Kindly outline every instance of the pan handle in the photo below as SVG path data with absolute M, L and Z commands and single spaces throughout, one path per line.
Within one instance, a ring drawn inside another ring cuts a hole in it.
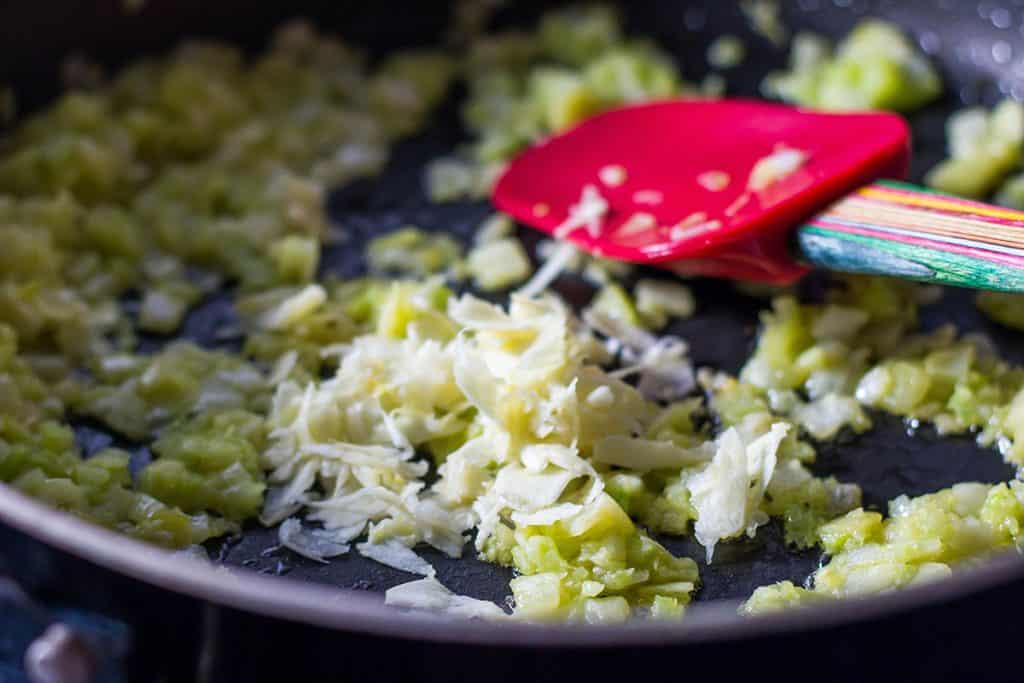
M 839 271 L 894 276 L 939 284 L 1011 292 L 1024 292 L 1024 212 L 953 197 L 903 183 L 879 181 L 844 198 L 797 230 L 796 237 L 800 259 L 809 264 Z

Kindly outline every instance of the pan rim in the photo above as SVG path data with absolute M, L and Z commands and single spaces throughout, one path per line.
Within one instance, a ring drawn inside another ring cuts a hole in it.
M 960 598 L 1024 578 L 1024 558 L 1012 552 L 993 557 L 978 567 L 964 570 L 950 578 L 889 593 L 753 617 L 737 615 L 738 601 L 724 600 L 695 603 L 681 622 L 644 622 L 600 627 L 456 619 L 426 612 L 400 610 L 384 605 L 381 594 L 263 575 L 255 571 L 198 561 L 123 535 L 47 505 L 0 482 L 0 521 L 42 542 L 101 567 L 157 587 L 217 605 L 272 618 L 367 635 L 443 643 L 537 648 L 682 645 L 740 640 L 843 625 L 891 615 Z

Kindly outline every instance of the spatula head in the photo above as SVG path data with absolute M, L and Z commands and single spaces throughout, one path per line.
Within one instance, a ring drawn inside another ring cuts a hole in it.
M 847 193 L 878 178 L 902 178 L 909 159 L 909 129 L 901 117 L 885 113 L 818 113 L 777 104 L 735 100 L 676 100 L 626 107 L 597 115 L 568 131 L 541 142 L 514 159 L 497 184 L 492 198 L 496 206 L 521 222 L 572 241 L 591 253 L 631 262 L 655 264 L 681 272 L 783 283 L 796 279 L 806 270 L 791 258 L 787 236 L 793 228 Z M 599 221 L 579 220 L 582 195 L 583 214 L 602 199 L 608 204 Z

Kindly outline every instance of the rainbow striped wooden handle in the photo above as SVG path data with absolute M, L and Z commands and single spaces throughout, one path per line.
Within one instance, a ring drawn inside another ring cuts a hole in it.
M 839 201 L 796 231 L 800 259 L 812 265 L 839 271 L 887 275 L 947 285 L 1024 293 L 1024 212 L 944 195 L 904 183 L 881 181 L 865 187 Z

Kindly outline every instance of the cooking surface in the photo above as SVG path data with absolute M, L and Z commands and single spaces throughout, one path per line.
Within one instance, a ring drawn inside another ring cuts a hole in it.
M 399 146 L 388 169 L 377 179 L 359 182 L 334 192 L 328 202 L 332 218 L 349 236 L 343 243 L 325 248 L 321 272 L 345 276 L 365 274 L 364 249 L 370 238 L 412 223 L 428 230 L 445 230 L 467 241 L 491 210 L 486 202 L 433 205 L 426 197 L 421 182 L 423 166 L 458 143 L 462 134 L 458 121 L 456 100 L 451 101 L 428 132 Z M 937 439 L 929 426 L 911 435 L 900 419 L 875 413 L 875 428 L 863 435 L 820 446 L 815 471 L 862 484 L 866 506 L 884 510 L 887 501 L 901 494 L 918 495 L 968 480 L 996 483 L 1012 477 L 1012 471 L 994 450 L 977 447 L 969 437 Z M 674 554 L 692 557 L 699 563 L 702 584 L 696 599 L 744 599 L 758 586 L 788 579 L 800 584 L 818 565 L 822 553 L 815 550 L 796 552 L 783 546 L 780 525 L 775 521 L 759 531 L 755 539 L 720 544 L 713 565 L 705 564 L 703 549 L 692 538 L 658 537 Z M 251 522 L 242 537 L 210 544 L 211 556 L 226 564 L 340 587 L 379 592 L 415 577 L 351 553 L 323 565 L 277 547 L 277 531 Z M 730 283 L 699 279 L 691 283 L 700 306 L 694 318 L 673 323 L 666 331 L 689 340 L 695 364 L 736 372 L 749 355 L 755 339 L 758 313 L 768 302 L 740 294 Z M 512 570 L 478 561 L 469 545 L 463 558 L 454 560 L 427 546 L 417 549 L 437 568 L 439 579 L 454 591 L 504 604 Z M 977 329 L 992 335 L 1005 358 L 1024 363 L 1024 352 L 1015 333 L 988 322 L 973 306 L 971 291 L 948 290 L 940 303 L 922 309 L 926 328 L 952 322 L 964 329 Z M 196 308 L 184 327 L 184 335 L 206 346 L 229 346 L 234 342 L 217 338 L 216 331 L 236 326 L 226 298 L 216 298 Z M 564 277 L 557 288 L 570 301 L 585 303 L 593 288 L 580 278 Z M 110 442 L 110 437 L 93 422 L 78 430 L 88 453 Z M 927 133 L 930 122 L 943 120 L 930 110 L 924 113 L 917 127 Z M 152 337 L 143 340 L 144 349 L 157 349 L 165 340 Z M 802 287 L 812 297 L 821 284 L 813 278 Z M 521 236 L 531 248 L 539 237 L 523 229 Z M 949 101 L 947 111 L 957 106 Z

